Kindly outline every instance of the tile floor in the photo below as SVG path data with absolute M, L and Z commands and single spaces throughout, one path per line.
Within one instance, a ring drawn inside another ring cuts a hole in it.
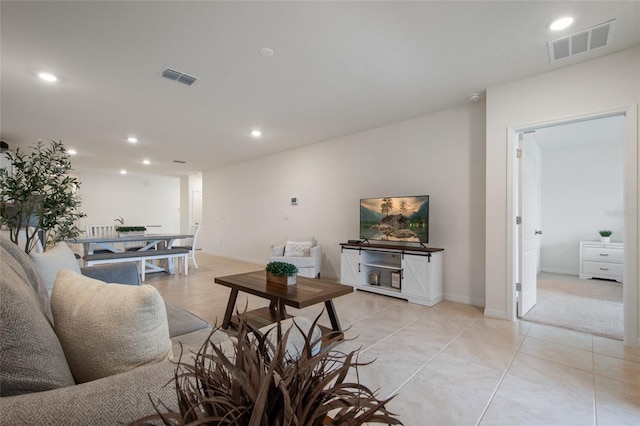
M 387 405 L 408 426 L 445 425 L 640 425 L 640 349 L 627 347 L 618 341 L 548 326 L 518 321 L 513 323 L 484 317 L 481 308 L 445 301 L 433 307 L 425 307 L 400 300 L 359 291 L 335 300 L 336 310 L 349 340 L 340 345 L 342 350 L 360 349 L 360 361 L 376 360 L 373 364 L 360 369 L 360 381 L 372 389 L 379 389 L 379 396 L 398 395 Z M 200 269 L 190 268 L 190 276 L 157 274 L 148 275 L 146 283 L 154 285 L 168 301 L 191 311 L 213 324 L 222 319 L 230 290 L 213 283 L 213 277 L 259 270 L 262 266 L 199 253 L 198 258 Z M 265 300 L 241 293 L 236 306 L 251 309 L 268 305 Z M 323 304 L 301 310 L 289 309 L 290 313 L 312 318 L 319 314 Z M 330 324 L 324 313 L 320 323 Z

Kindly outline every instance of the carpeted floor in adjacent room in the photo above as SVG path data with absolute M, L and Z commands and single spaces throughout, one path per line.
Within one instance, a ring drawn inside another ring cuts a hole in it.
M 593 279 L 589 280 L 581 280 L 576 276 L 543 272 L 538 276 L 537 287 L 537 304 L 523 317 L 525 321 L 540 323 L 622 340 L 623 336 L 623 307 L 622 284 L 614 281 Z

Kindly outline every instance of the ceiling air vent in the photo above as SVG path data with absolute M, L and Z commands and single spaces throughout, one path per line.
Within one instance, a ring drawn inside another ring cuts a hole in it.
M 609 45 L 611 39 L 613 26 L 615 19 L 583 31 L 549 42 L 548 45 L 550 60 L 552 62 L 585 52 Z
M 165 68 L 162 73 L 162 76 L 171 80 L 175 81 L 191 86 L 194 82 L 198 80 L 198 78 L 169 68 Z
M 173 163 L 184 164 L 186 164 L 186 161 L 180 160 L 172 160 Z

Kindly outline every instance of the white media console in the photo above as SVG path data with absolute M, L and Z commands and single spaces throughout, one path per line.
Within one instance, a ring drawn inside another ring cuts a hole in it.
M 444 249 L 439 248 L 411 247 L 396 245 L 362 243 L 360 244 L 342 243 L 341 248 L 341 283 L 362 290 L 404 299 L 410 302 L 430 306 L 442 301 L 443 295 L 442 274 L 443 254 Z

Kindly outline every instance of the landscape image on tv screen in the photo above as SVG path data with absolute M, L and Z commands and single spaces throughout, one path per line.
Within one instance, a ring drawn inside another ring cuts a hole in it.
M 429 195 L 421 196 L 391 197 L 360 199 L 360 239 L 379 240 L 405 242 L 428 242 L 429 220 Z

